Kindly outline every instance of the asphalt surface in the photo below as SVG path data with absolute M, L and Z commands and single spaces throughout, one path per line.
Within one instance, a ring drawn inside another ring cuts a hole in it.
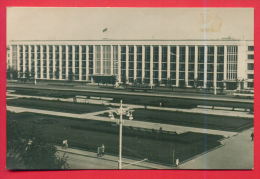
M 196 93 L 192 93 L 172 92 L 156 92 L 158 93 L 152 92 L 128 92 L 130 91 L 119 89 L 121 90 L 106 88 L 100 88 L 96 86 L 57 86 L 42 84 L 32 85 L 34 84 L 17 84 L 11 83 L 13 84 L 7 84 L 7 89 L 10 88 L 15 88 L 15 87 L 31 89 L 40 89 L 51 90 L 70 91 L 89 92 L 93 93 L 108 94 L 114 94 L 119 95 L 117 94 L 128 95 L 140 96 L 157 97 L 164 97 L 175 98 L 190 99 L 207 100 L 218 101 L 235 102 L 254 103 L 254 99 L 244 99 L 221 95 L 202 94 Z

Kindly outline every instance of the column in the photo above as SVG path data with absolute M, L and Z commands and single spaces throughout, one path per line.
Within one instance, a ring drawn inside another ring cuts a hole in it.
M 103 74 L 104 72 L 103 58 L 103 45 L 101 45 L 100 48 L 100 74 Z
M 49 72 L 50 71 L 49 66 L 49 45 L 47 45 L 46 48 L 46 69 L 47 67 L 46 74 L 47 72 L 46 77 L 48 79 L 50 79 Z
M 206 88 L 207 88 L 207 46 L 204 46 L 204 76 L 203 87 Z
M 62 46 L 60 45 L 58 46 L 59 50 L 59 79 L 62 80 Z M 65 46 L 65 50 L 66 54 L 65 56 L 66 60 L 66 64 L 67 62 L 67 46 Z M 66 69 L 66 65 L 65 63 L 65 67 Z
M 189 46 L 185 46 L 185 85 L 187 88 L 188 84 L 188 72 L 189 58 Z
M 43 47 L 44 46 L 40 45 L 40 77 L 42 80 L 43 76 Z
M 118 45 L 118 82 L 121 83 L 121 45 Z
M 21 46 L 17 45 L 17 67 L 18 75 L 20 78 L 20 73 L 19 75 L 20 69 L 20 47 Z
M 23 75 L 25 78 L 25 74 L 24 74 L 26 70 L 25 56 L 26 55 L 25 50 L 25 45 L 23 45 L 23 70 L 22 68 Z
M 79 81 L 83 80 L 82 79 L 82 45 L 79 45 Z
M 153 47 L 154 46 L 150 45 L 150 85 L 152 88 L 153 84 Z
M 96 58 L 96 47 L 97 46 L 93 45 L 93 75 L 95 75 L 96 71 L 96 62 L 95 64 Z
M 75 76 L 75 45 L 72 45 L 72 75 L 74 76 L 73 79 Z
M 89 62 L 89 45 L 87 45 L 86 48 L 86 80 L 89 80 L 89 73 L 90 75 L 89 71 L 90 73 Z
M 225 44 L 224 49 L 224 77 L 223 78 L 225 82 L 227 79 L 227 47 Z
M 146 46 L 142 45 L 142 82 L 144 82 L 145 72 L 145 47 Z
M 162 70 L 162 47 L 163 46 L 159 45 L 159 52 L 158 67 L 158 81 L 161 82 Z
M 129 47 L 130 46 L 126 45 L 126 83 L 130 82 L 129 81 Z
M 167 80 L 171 79 L 170 78 L 170 69 L 171 71 L 170 66 L 170 56 L 171 52 L 170 49 L 171 51 L 169 44 L 167 47 Z
M 213 81 L 214 92 L 215 94 L 215 90 L 217 87 L 217 46 L 214 46 L 214 66 Z
M 56 56 L 55 51 L 55 47 L 56 46 L 52 45 L 52 55 L 53 69 L 52 67 L 53 73 L 53 79 L 56 79 L 55 74 L 56 76 L 56 59 L 55 54 Z
M 179 87 L 179 46 L 176 46 L 176 86 Z
M 34 45 L 34 77 L 36 80 L 37 76 L 37 47 L 38 46 Z
M 12 55 L 13 57 L 12 53 L 13 55 L 12 46 L 11 44 L 9 47 L 9 56 L 10 54 L 9 58 L 9 62 L 8 66 L 9 64 L 8 68 L 13 68 L 13 64 L 12 66 L 13 62 Z
M 195 56 L 194 69 L 194 79 L 198 79 L 198 46 L 195 46 Z
M 138 46 L 134 45 L 134 80 L 136 80 L 137 76 L 137 47 Z
M 214 94 L 217 94 L 217 54 L 218 56 L 217 50 L 217 46 L 214 46 L 214 65 L 213 76 L 213 80 Z
M 69 62 L 68 61 L 69 53 L 68 49 L 69 51 L 68 46 L 67 44 L 66 47 L 66 51 L 65 49 L 66 53 L 66 62 L 65 66 L 66 70 L 65 71 L 66 75 L 65 79 L 68 80 L 69 72 Z
M 113 75 L 114 75 L 114 57 L 113 54 L 114 56 L 113 51 L 113 45 L 111 45 L 110 48 L 110 74 Z
M 28 45 L 28 69 L 31 77 L 31 45 Z

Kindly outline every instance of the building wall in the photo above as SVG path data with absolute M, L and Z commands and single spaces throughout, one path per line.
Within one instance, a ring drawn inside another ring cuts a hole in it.
M 120 83 L 145 83 L 151 85 L 164 85 L 169 84 L 175 86 L 182 86 L 191 87 L 195 85 L 202 87 L 215 87 L 220 88 L 226 84 L 239 82 L 241 88 L 245 88 L 252 87 L 254 70 L 253 72 L 253 41 L 225 40 L 211 40 L 206 41 L 198 40 L 148 40 L 144 41 L 140 40 L 98 40 L 96 41 L 14 41 L 10 42 L 9 47 L 10 54 L 8 60 L 8 65 L 19 71 L 20 77 L 24 76 L 27 72 L 39 79 L 91 81 L 93 75 L 102 75 L 106 76 L 115 75 Z

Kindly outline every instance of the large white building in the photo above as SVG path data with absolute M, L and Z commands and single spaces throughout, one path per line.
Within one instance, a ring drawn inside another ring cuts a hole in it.
M 191 87 L 195 85 L 204 88 L 212 87 L 232 89 L 241 88 L 253 88 L 254 72 L 254 50 L 253 41 L 247 40 L 238 40 L 227 38 L 228 39 L 210 40 L 112 40 L 78 40 L 62 41 L 50 40 L 46 41 L 30 40 L 10 41 L 8 45 L 8 67 L 18 71 L 20 78 L 27 73 L 33 74 L 37 79 L 58 80 L 69 80 L 73 75 L 73 80 L 78 81 L 87 81 L 94 82 L 96 76 L 116 76 L 119 83 L 144 83 L 150 85 L 164 85 L 169 83 L 174 86 L 182 86 Z

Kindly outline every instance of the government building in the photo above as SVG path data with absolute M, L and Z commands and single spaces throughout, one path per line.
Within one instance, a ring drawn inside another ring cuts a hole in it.
M 203 88 L 244 89 L 252 89 L 254 78 L 254 50 L 253 41 L 247 40 L 227 39 L 207 40 L 124 40 L 111 40 L 107 39 L 99 40 L 38 40 L 30 40 L 10 41 L 8 45 L 8 59 L 7 61 L 8 69 L 16 70 L 20 78 L 24 77 L 27 72 L 36 79 L 49 80 L 64 80 L 83 81 L 95 83 L 95 78 L 100 77 L 114 76 L 119 84 L 146 84 L 150 86 L 163 86 L 169 84 L 176 87 L 198 87 Z

